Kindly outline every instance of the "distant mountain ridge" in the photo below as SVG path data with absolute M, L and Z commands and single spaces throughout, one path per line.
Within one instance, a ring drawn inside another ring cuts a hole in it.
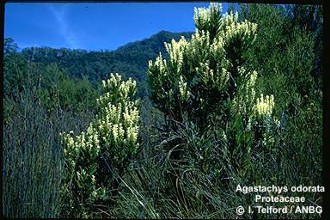
M 183 36 L 188 39 L 190 39 L 193 32 L 188 32 L 174 33 L 166 31 L 160 31 L 160 32 L 146 39 L 129 43 L 113 51 L 106 50 L 96 51 L 89 51 L 78 49 L 69 49 L 63 48 L 59 49 L 55 49 L 47 47 L 33 48 L 24 48 L 21 52 L 26 59 L 44 64 L 57 63 L 62 67 L 66 69 L 69 76 L 80 78 L 84 76 L 93 82 L 109 77 L 110 73 L 120 73 L 126 78 L 131 77 L 138 81 L 139 87 L 145 87 L 146 75 L 148 61 L 155 59 L 160 52 L 167 58 L 164 42 L 169 42 L 173 39 L 178 40 Z

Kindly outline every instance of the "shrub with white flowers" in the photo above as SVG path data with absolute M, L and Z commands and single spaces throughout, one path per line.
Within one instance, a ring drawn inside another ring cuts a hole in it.
M 223 133 L 225 138 L 221 140 L 222 146 L 227 146 L 238 167 L 245 160 L 251 159 L 251 153 L 258 151 L 261 145 L 269 147 L 274 140 L 272 130 L 276 119 L 273 114 L 274 104 L 274 95 L 266 96 L 266 99 L 255 97 L 261 92 L 257 90 L 258 73 L 247 62 L 246 52 L 256 38 L 257 24 L 244 20 L 240 22 L 237 12 L 221 14 L 221 4 L 211 3 L 208 8 L 195 8 L 194 15 L 196 30 L 189 41 L 183 37 L 178 41 L 173 40 L 169 43 L 164 43 L 169 56 L 168 60 L 164 59 L 162 53 L 153 61 L 149 61 L 148 80 L 150 91 L 150 97 L 156 107 L 164 113 L 166 127 L 177 132 L 182 124 L 194 124 L 198 133 L 203 134 L 212 129 L 219 133 Z M 187 147 L 187 150 L 178 150 L 178 154 L 189 153 L 193 155 L 195 151 Z M 179 140 L 168 145 L 172 148 L 185 140 Z M 209 157 L 209 161 L 216 160 Z M 181 158 L 177 155 L 172 158 Z M 211 149 L 201 149 L 206 151 Z
M 114 197 L 118 194 L 119 179 L 126 170 L 131 160 L 135 157 L 138 147 L 138 141 L 139 105 L 138 100 L 134 101 L 132 99 L 136 91 L 136 82 L 130 78 L 128 81 L 122 81 L 121 76 L 117 74 L 111 74 L 110 79 L 102 81 L 105 94 L 99 97 L 97 100 L 99 111 L 95 119 L 88 126 L 87 131 L 75 136 L 71 133 L 61 133 L 62 142 L 64 147 L 64 153 L 66 169 L 66 173 L 63 186 L 63 192 L 70 206 L 72 213 L 69 214 L 75 217 L 90 217 L 92 208 L 96 205 L 115 199 Z M 82 216 L 77 215 L 82 213 Z
M 197 32 L 193 34 L 191 40 L 187 41 L 183 36 L 179 41 L 172 40 L 171 43 L 164 43 L 169 56 L 169 60 L 165 60 L 161 54 L 157 57 L 155 61 L 149 61 L 148 77 L 151 94 L 151 98 L 154 103 L 164 114 L 166 119 L 172 119 L 175 121 L 182 122 L 184 118 L 197 124 L 199 128 L 203 129 L 208 123 L 207 117 L 229 99 L 232 99 L 236 90 L 238 77 L 238 70 L 244 63 L 243 52 L 254 40 L 257 25 L 248 21 L 238 22 L 238 15 L 233 13 L 221 15 L 221 4 L 215 3 L 211 3 L 208 8 L 195 8 L 194 18 Z
M 262 135 L 261 139 L 264 146 L 269 147 L 273 142 L 274 144 L 274 138 L 271 133 L 273 129 L 279 125 L 279 120 L 274 116 L 273 111 L 275 104 L 273 95 L 268 96 L 267 94 L 265 98 L 264 97 L 262 93 L 260 97 L 260 98 L 257 99 L 255 104 L 254 107 L 254 114 L 256 122 L 256 125 L 257 129 L 262 130 L 259 132 L 263 134 Z

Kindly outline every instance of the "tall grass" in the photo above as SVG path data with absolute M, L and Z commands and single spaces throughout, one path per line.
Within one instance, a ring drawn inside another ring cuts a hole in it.
M 5 192 L 3 197 L 4 211 L 5 216 L 10 217 L 55 217 L 58 210 L 58 200 L 62 169 L 61 164 L 61 153 L 56 136 L 54 133 L 54 126 L 51 121 L 48 121 L 44 111 L 31 103 L 27 100 L 23 100 L 18 106 L 21 110 L 10 121 L 6 121 L 4 127 L 4 173 L 3 192 Z
M 12 218 L 53 218 L 59 216 L 60 208 L 60 195 L 61 179 L 63 171 L 62 163 L 63 159 L 62 150 L 60 145 L 59 132 L 65 130 L 72 130 L 77 132 L 87 123 L 89 116 L 82 117 L 74 114 L 62 111 L 58 108 L 47 110 L 42 107 L 37 96 L 37 89 L 33 86 L 33 82 L 30 82 L 30 87 L 25 88 L 17 97 L 15 101 L 7 96 L 4 102 L 3 150 L 3 194 L 2 199 L 4 216 Z

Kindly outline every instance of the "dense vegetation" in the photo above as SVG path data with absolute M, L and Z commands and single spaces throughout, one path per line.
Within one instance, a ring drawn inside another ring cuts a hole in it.
M 322 6 L 293 5 L 279 6 L 256 4 L 241 4 L 236 13 L 221 14 L 221 5 L 211 4 L 209 8 L 195 9 L 196 32 L 175 34 L 163 31 L 145 40 L 128 44 L 113 51 L 92 51 L 44 48 L 26 48 L 21 51 L 12 39 L 5 39 L 4 54 L 3 198 L 3 214 L 8 217 L 90 217 L 163 218 L 237 218 L 236 206 L 267 205 L 255 201 L 254 194 L 243 194 L 236 191 L 237 184 L 248 186 L 313 186 L 322 185 L 322 74 Z M 259 214 L 255 213 L 244 213 L 244 218 L 318 218 L 319 214 Z M 284 196 L 305 196 L 307 206 L 322 206 L 322 193 L 288 193 Z

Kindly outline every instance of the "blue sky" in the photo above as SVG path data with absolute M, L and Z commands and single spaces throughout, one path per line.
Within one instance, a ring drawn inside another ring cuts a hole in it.
M 107 49 L 112 50 L 129 42 L 145 39 L 162 30 L 174 32 L 191 31 L 195 30 L 193 18 L 193 13 L 194 7 L 206 7 L 210 4 L 206 2 L 199 3 L 193 2 L 162 3 L 158 2 L 140 3 L 130 3 L 7 3 L 5 6 L 5 27 L 4 36 L 13 38 L 20 48 L 35 46 L 46 46 L 56 48 L 62 47 L 91 50 Z M 227 11 L 227 4 L 223 4 L 223 11 Z

